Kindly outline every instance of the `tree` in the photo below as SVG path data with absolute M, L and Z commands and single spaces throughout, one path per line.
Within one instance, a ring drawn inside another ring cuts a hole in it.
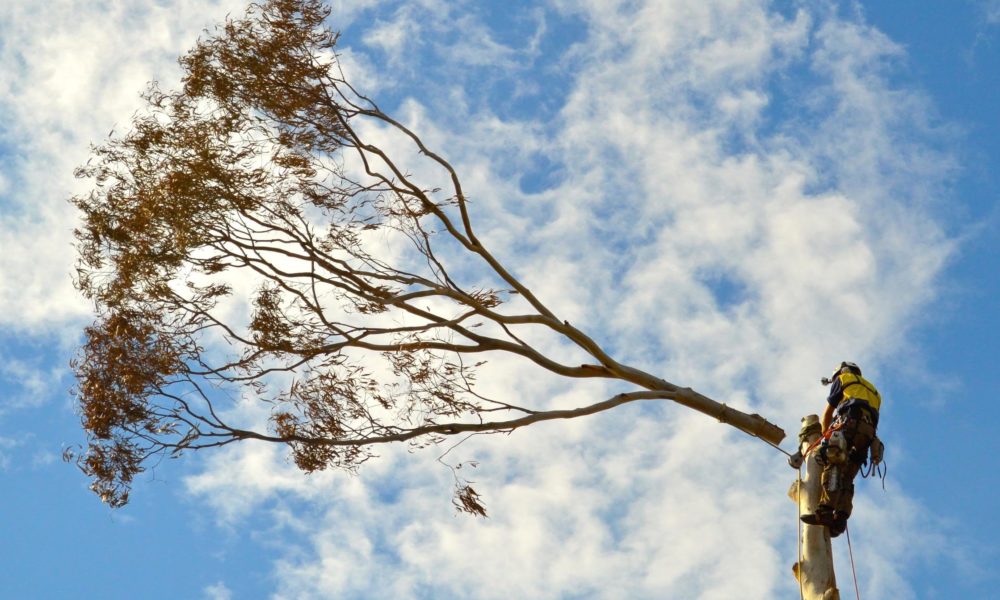
M 76 175 L 94 180 L 91 192 L 72 199 L 81 212 L 76 286 L 94 303 L 97 315 L 73 364 L 88 447 L 74 456 L 102 499 L 114 506 L 126 504 L 131 481 L 152 458 L 249 440 L 287 444 L 300 469 L 358 468 L 379 444 L 399 442 L 428 446 L 460 434 L 508 432 L 537 422 L 583 416 L 639 400 L 670 399 L 775 444 L 785 433 L 758 415 L 747 414 L 618 361 L 579 328 L 558 317 L 489 251 L 475 232 L 469 201 L 451 164 L 345 80 L 334 51 L 338 36 L 323 25 L 330 13 L 318 0 L 267 0 L 203 38 L 181 61 L 183 77 L 180 90 L 166 93 L 153 83 L 144 95 L 147 107 L 134 117 L 129 133 L 111 136 Z M 636 388 L 572 410 L 544 410 L 484 397 L 475 390 L 476 372 L 486 355 L 515 354 L 561 377 L 617 379 Z M 258 431 L 229 421 L 220 405 L 233 390 L 270 406 L 270 427 Z M 571 344 L 588 362 L 548 354 L 529 342 L 528 330 L 544 331 Z M 422 176 L 372 140 L 388 134 L 404 141 Z M 484 514 L 474 489 L 458 479 L 456 504 L 465 511 Z M 431 170 L 443 175 L 440 189 L 422 183 Z
M 801 600 L 839 600 L 840 596 L 836 581 L 830 532 L 826 526 L 803 524 L 798 532 L 799 540 L 799 556 L 792 568 L 795 577 L 799 584 Z M 788 493 L 789 498 L 798 505 L 799 515 L 815 513 L 821 493 L 821 477 L 822 467 L 817 461 L 816 453 L 809 451 L 821 437 L 822 429 L 817 415 L 809 415 L 803 418 L 798 440 L 798 452 L 804 456 L 805 477 L 801 477 L 793 483 Z

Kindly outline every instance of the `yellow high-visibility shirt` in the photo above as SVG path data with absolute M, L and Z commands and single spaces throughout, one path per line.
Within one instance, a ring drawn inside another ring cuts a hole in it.
M 876 411 L 880 410 L 881 400 L 880 394 L 873 384 L 859 375 L 849 372 L 844 372 L 838 376 L 841 385 L 842 395 L 842 399 L 839 404 L 841 404 L 852 399 L 864 400 Z

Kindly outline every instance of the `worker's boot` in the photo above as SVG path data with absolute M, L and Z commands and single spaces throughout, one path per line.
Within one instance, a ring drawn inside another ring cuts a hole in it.
M 831 526 L 834 521 L 834 512 L 832 507 L 820 504 L 813 514 L 807 514 L 801 515 L 800 520 L 804 523 L 811 525 Z
M 835 516 L 828 527 L 831 537 L 837 537 L 843 533 L 847 527 L 847 518 L 845 517 Z
M 844 533 L 847 527 L 847 522 L 850 515 L 850 512 L 839 510 L 833 510 L 831 525 L 828 526 L 830 531 L 831 537 L 836 537 Z

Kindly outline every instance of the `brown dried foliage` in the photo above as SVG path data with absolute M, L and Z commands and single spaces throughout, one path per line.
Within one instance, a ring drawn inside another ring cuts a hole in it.
M 453 166 L 343 80 L 334 51 L 338 37 L 324 26 L 329 12 L 318 0 L 266 0 L 206 36 L 180 61 L 185 73 L 180 91 L 166 92 L 152 84 L 127 134 L 109 137 L 77 175 L 94 181 L 91 192 L 72 199 L 83 219 L 77 232 L 77 287 L 94 302 L 97 316 L 73 365 L 88 447 L 75 457 L 103 499 L 116 507 L 127 502 L 130 484 L 153 458 L 250 439 L 288 444 L 298 467 L 310 472 L 330 467 L 353 469 L 372 456 L 373 445 L 397 441 L 426 446 L 463 432 L 505 432 L 543 420 L 582 416 L 638 399 L 678 397 L 676 386 L 614 361 L 593 340 L 552 313 L 484 247 L 473 231 L 467 200 Z M 540 411 L 485 398 L 474 392 L 476 354 L 510 352 L 562 376 L 618 378 L 643 389 L 574 410 Z M 359 136 L 360 122 L 395 133 L 445 176 L 444 191 L 422 185 L 382 149 Z M 226 398 L 235 392 L 273 404 L 270 429 L 246 430 L 226 421 Z M 568 340 L 597 364 L 567 365 L 526 344 L 516 332 L 531 326 Z M 371 251 L 373 240 L 385 246 L 387 240 L 402 240 L 409 249 L 389 264 Z M 486 514 L 473 489 L 457 486 L 456 503 L 464 512 Z M 461 285 L 461 279 L 494 280 L 494 288 Z M 236 291 L 255 281 L 256 293 L 242 299 Z M 252 307 L 247 318 L 232 317 L 239 305 Z M 462 279 L 448 271 L 449 259 L 461 267 Z M 489 421 L 493 412 L 514 417 Z
M 470 485 L 466 484 L 457 487 L 453 503 L 456 508 L 460 511 L 477 516 L 484 517 L 488 515 L 485 507 L 480 500 L 480 496 Z

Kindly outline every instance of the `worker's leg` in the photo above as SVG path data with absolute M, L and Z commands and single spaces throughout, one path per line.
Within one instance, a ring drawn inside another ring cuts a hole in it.
M 846 530 L 847 522 L 852 512 L 853 507 L 854 485 L 853 481 L 860 469 L 861 464 L 849 462 L 841 466 L 842 480 L 837 490 L 831 494 L 830 500 L 833 511 L 829 528 L 832 537 L 837 537 Z
M 848 460 L 842 467 L 842 480 L 837 490 L 830 494 L 830 500 L 833 511 L 832 521 L 829 525 L 831 536 L 835 537 L 846 531 L 847 523 L 853 509 L 854 481 L 867 455 L 868 449 L 875 435 L 875 429 L 869 418 L 862 419 L 850 419 L 844 428 L 849 447 Z
M 834 465 L 829 463 L 824 465 L 821 475 L 820 495 L 816 509 L 812 514 L 801 515 L 801 519 L 804 523 L 812 525 L 821 525 L 828 526 L 833 522 L 834 514 L 834 501 L 837 487 L 836 484 L 843 465 Z

